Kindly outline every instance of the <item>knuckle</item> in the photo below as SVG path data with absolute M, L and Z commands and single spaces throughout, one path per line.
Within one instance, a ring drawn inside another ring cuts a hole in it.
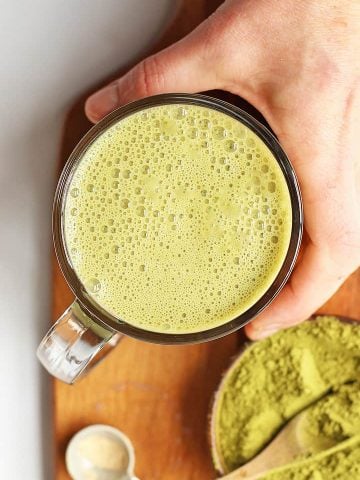
M 142 61 L 134 70 L 134 87 L 138 94 L 142 97 L 146 97 L 151 95 L 162 91 L 164 87 L 164 75 L 163 68 L 161 63 L 156 56 L 151 56 Z

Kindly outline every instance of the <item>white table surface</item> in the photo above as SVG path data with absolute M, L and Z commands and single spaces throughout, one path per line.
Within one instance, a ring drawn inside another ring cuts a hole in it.
M 49 379 L 35 359 L 35 350 L 50 321 L 50 248 L 51 206 L 54 187 L 55 169 L 63 120 L 68 109 L 79 94 L 138 54 L 154 40 L 174 8 L 175 0 L 22 0 L 0 1 L 0 215 L 0 323 L 1 339 L 0 362 L 0 480 L 48 480 L 53 478 L 51 460 L 52 435 L 50 422 L 51 402 L 49 391 Z

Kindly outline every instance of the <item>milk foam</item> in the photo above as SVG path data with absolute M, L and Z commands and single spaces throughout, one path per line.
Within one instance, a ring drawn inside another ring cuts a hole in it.
M 75 271 L 94 300 L 116 317 L 142 329 L 171 333 L 186 333 L 206 330 L 225 323 L 247 310 L 266 292 L 278 273 L 286 255 L 291 235 L 291 202 L 286 182 L 274 156 L 262 141 L 246 126 L 227 115 L 205 107 L 189 105 L 165 105 L 150 108 L 121 120 L 96 139 L 86 152 L 71 181 L 66 199 L 64 225 L 66 244 Z

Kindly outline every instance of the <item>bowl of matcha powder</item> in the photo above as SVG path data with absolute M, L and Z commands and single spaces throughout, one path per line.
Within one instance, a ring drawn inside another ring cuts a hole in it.
M 310 480 L 360 479 L 360 323 L 333 316 L 317 316 L 299 325 L 279 332 L 263 340 L 249 344 L 235 360 L 224 376 L 215 397 L 211 412 L 210 433 L 212 457 L 216 468 L 222 474 L 230 472 L 248 462 L 264 449 L 289 420 L 303 410 L 311 406 L 307 419 L 306 434 L 318 444 L 319 452 L 296 458 L 292 463 L 270 471 L 262 479 L 267 480 Z

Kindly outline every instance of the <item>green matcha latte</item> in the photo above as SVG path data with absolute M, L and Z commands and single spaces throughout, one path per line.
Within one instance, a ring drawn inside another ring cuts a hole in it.
M 255 133 L 239 121 L 228 115 L 207 107 L 183 104 L 169 104 L 150 108 L 130 114 L 110 127 L 89 146 L 71 179 L 65 203 L 64 234 L 68 256 L 79 279 L 96 302 L 115 317 L 141 329 L 157 332 L 176 333 L 200 332 L 227 323 L 253 306 L 269 288 L 279 272 L 288 251 L 292 226 L 291 202 L 288 187 L 280 166 L 271 151 Z

